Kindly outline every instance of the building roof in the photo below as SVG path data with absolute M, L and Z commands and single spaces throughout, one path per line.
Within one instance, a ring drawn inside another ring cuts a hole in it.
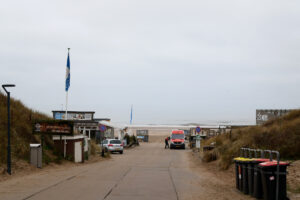
M 94 121 L 100 122 L 101 121 L 111 121 L 111 119 L 109 118 L 94 118 Z
M 108 121 L 99 121 L 99 125 L 100 124 L 110 127 L 119 129 L 123 129 L 126 127 L 120 124 L 116 124 Z
M 89 113 L 93 114 L 96 112 L 92 111 L 67 111 L 68 113 Z M 55 113 L 65 113 L 66 111 L 60 110 L 55 110 L 51 112 Z

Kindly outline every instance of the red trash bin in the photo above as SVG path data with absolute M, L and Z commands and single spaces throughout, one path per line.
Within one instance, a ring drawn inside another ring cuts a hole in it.
M 278 200 L 285 200 L 287 199 L 286 188 L 286 170 L 288 165 L 289 167 L 289 163 L 285 162 L 280 162 L 279 165 L 279 179 L 278 181 L 277 170 L 277 161 L 272 161 L 268 162 L 260 163 L 258 167 L 260 168 L 261 172 L 262 182 L 263 188 L 264 200 L 275 200 L 276 198 L 276 185 L 279 180 L 279 183 Z
M 263 196 L 263 188 L 261 180 L 261 173 L 259 168 L 258 167 L 259 164 L 261 163 L 270 161 L 270 159 L 260 158 L 261 159 L 256 159 L 252 161 L 253 165 L 253 182 L 249 184 L 253 184 L 253 193 L 251 195 L 256 198 L 259 199 L 261 199 Z

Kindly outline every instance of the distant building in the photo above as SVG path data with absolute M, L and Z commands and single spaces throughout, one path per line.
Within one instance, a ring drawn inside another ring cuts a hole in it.
M 73 120 L 75 128 L 79 130 L 82 134 L 88 136 L 88 138 L 95 138 L 96 136 L 96 132 L 99 131 L 99 122 L 102 121 L 108 121 L 109 123 L 110 119 L 108 118 L 94 118 L 95 111 L 68 111 L 67 114 L 67 119 L 69 120 Z M 57 120 L 65 120 L 66 118 L 65 111 L 59 110 L 54 110 L 56 111 L 52 111 L 53 115 L 53 118 Z
M 137 138 L 139 141 L 148 142 L 149 140 L 149 135 L 148 130 L 136 130 L 136 134 Z
M 201 130 L 198 134 L 196 131 L 196 127 L 191 128 L 190 131 L 190 136 L 194 136 L 199 135 L 204 138 L 209 137 L 210 137 L 226 133 L 230 132 L 231 128 L 231 126 L 221 125 L 216 126 L 216 125 L 214 126 L 200 126 Z
M 262 110 L 256 110 L 256 125 L 261 125 L 268 121 L 269 120 L 278 118 L 287 114 L 292 111 L 294 110 L 292 109 L 278 109 L 264 110 L 260 109 Z

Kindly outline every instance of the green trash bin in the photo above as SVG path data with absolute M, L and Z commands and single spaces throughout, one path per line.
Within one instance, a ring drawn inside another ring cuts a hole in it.
M 258 199 L 262 199 L 263 197 L 263 191 L 261 179 L 261 173 L 259 168 L 258 167 L 259 164 L 261 163 L 270 161 L 269 159 L 261 158 L 260 159 L 256 159 L 252 161 L 253 165 L 253 193 L 251 195 L 256 198 Z M 252 179 L 249 180 L 252 181 Z
M 277 161 L 272 161 L 268 162 L 260 163 L 258 167 L 260 168 L 262 177 L 263 192 L 264 200 L 276 200 L 276 185 L 278 180 L 277 179 Z M 279 165 L 279 185 L 278 200 L 285 200 L 287 199 L 286 186 L 286 170 L 289 163 L 284 162 L 280 162 Z

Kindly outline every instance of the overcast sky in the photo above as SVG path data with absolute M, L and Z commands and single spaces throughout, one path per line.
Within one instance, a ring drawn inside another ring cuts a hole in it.
M 296 0 L 269 1 L 259 0 L 155 0 L 148 1 L 138 0 L 87 0 L 83 1 L 59 0 L 43 1 L 39 0 L 13 1 L 1 1 L 0 12 L 0 84 L 13 83 L 18 86 L 12 90 L 12 96 L 22 101 L 31 108 L 50 114 L 52 110 L 61 109 L 65 104 L 65 79 L 67 48 L 71 47 L 71 84 L 69 92 L 69 110 L 90 110 L 96 112 L 96 117 L 109 117 L 115 122 L 129 123 L 131 103 L 134 110 L 134 124 L 151 123 L 179 123 L 196 122 L 239 121 L 255 123 L 255 109 L 300 108 L 300 1 Z

